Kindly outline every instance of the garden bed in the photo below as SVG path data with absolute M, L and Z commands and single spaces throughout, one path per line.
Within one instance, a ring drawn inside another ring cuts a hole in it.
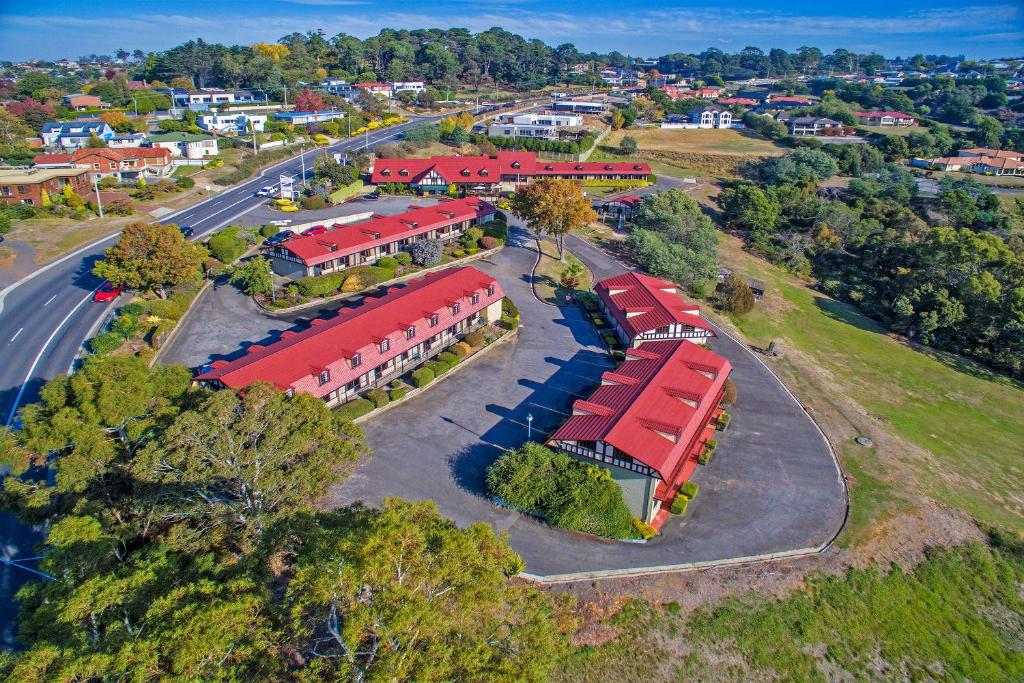
M 573 299 L 581 293 L 591 291 L 593 284 L 592 275 L 588 268 L 573 254 L 569 250 L 565 249 L 565 261 L 559 260 L 557 247 L 552 240 L 539 240 L 541 255 L 534 273 L 533 282 L 534 292 L 540 300 L 550 304 L 567 305 L 567 296 Z M 576 268 L 574 286 L 565 286 L 569 283 L 563 277 L 572 267 Z

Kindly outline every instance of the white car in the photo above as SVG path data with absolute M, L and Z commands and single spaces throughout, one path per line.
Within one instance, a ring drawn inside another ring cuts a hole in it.
M 257 191 L 256 195 L 262 197 L 268 197 L 272 195 L 275 190 L 275 186 L 266 186 Z

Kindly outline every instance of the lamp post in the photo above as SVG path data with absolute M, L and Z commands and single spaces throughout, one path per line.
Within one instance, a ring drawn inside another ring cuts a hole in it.
M 98 185 L 98 180 L 96 175 L 93 175 L 93 181 L 94 189 L 96 196 L 98 212 L 100 218 L 104 217 L 102 202 Z
M 532 424 L 533 418 L 532 413 L 528 413 L 527 417 L 528 429 L 528 440 L 532 440 Z
M 304 144 L 300 146 L 300 160 L 302 172 L 301 180 L 300 184 L 304 185 L 306 178 L 306 173 L 304 161 Z

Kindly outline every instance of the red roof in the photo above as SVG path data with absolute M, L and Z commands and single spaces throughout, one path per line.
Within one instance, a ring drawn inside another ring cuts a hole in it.
M 574 403 L 572 416 L 550 437 L 549 441 L 604 441 L 656 471 L 661 479 L 669 479 L 688 453 L 692 441 L 699 436 L 720 399 L 723 385 L 732 368 L 728 360 L 691 342 L 683 340 L 645 342 L 639 348 L 627 350 L 625 360 L 612 372 L 603 373 L 601 386 L 587 399 Z
M 73 159 L 73 155 L 69 153 L 55 153 L 49 154 L 45 153 L 34 156 L 32 160 L 34 166 L 70 164 Z
M 447 201 L 428 207 L 412 207 L 407 212 L 390 216 L 375 216 L 366 222 L 339 225 L 324 233 L 291 239 L 281 244 L 279 248 L 287 250 L 310 266 L 392 242 L 398 239 L 420 235 L 435 229 L 494 214 L 496 210 L 494 206 L 476 197 L 468 197 L 462 199 Z
M 120 162 L 124 160 L 149 158 L 162 159 L 169 165 L 171 157 L 170 150 L 163 148 L 154 148 L 138 147 L 136 148 L 84 148 L 77 150 L 73 153 L 49 154 L 37 155 L 33 160 L 34 165 L 77 163 L 86 158 L 97 156 Z
M 408 159 L 380 158 L 375 161 L 372 176 L 372 183 L 398 182 L 419 184 L 432 172 L 436 173 L 444 183 L 476 183 L 489 184 L 499 182 L 501 176 L 521 176 L 526 178 L 540 176 L 564 176 L 595 175 L 600 176 L 651 175 L 650 164 L 639 162 L 559 162 L 538 160 L 534 152 L 499 152 L 496 157 L 484 156 L 441 156 L 422 159 Z
M 746 98 L 723 98 L 718 100 L 719 104 L 731 105 L 734 104 L 744 106 L 755 106 L 759 103 L 755 100 Z
M 769 99 L 773 102 L 787 102 L 803 104 L 809 104 L 813 101 L 810 98 L 797 96 L 773 96 Z
M 197 376 L 198 381 L 218 380 L 227 387 L 241 389 L 257 381 L 268 382 L 283 390 L 290 388 L 322 396 L 326 395 L 446 328 L 472 315 L 505 296 L 501 286 L 494 278 L 472 267 L 463 267 L 434 273 L 391 290 L 381 298 L 367 298 L 357 309 L 342 309 L 334 318 L 314 320 L 308 329 L 298 332 L 285 332 L 282 339 L 268 346 L 255 345 L 248 347 L 246 355 L 233 361 L 215 361 L 210 370 Z M 324 369 L 330 372 L 330 381 L 322 386 L 315 380 Z M 389 339 L 389 350 L 382 355 L 378 347 L 384 339 Z M 351 358 L 359 353 L 362 361 L 355 369 L 351 367 Z M 429 327 L 428 320 L 436 312 L 439 318 L 437 326 Z M 407 340 L 405 332 L 414 325 L 416 330 L 414 337 Z M 478 304 L 471 304 L 470 297 L 475 293 L 481 295 Z M 461 303 L 459 313 L 453 313 L 451 305 Z M 493 284 L 494 292 L 489 297 L 485 290 Z
M 621 327 L 631 339 L 641 334 L 675 323 L 706 330 L 713 335 L 713 327 L 701 317 L 699 306 L 685 302 L 678 296 L 676 284 L 641 273 L 628 272 L 600 281 L 595 287 L 595 291 Z

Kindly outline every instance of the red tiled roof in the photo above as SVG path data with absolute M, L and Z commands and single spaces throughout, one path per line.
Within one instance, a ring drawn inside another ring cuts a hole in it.
M 577 401 L 573 406 L 574 414 L 550 437 L 549 442 L 560 440 L 579 441 L 604 441 L 656 471 L 661 479 L 669 479 L 688 452 L 693 439 L 699 436 L 716 405 L 723 385 L 731 370 L 730 361 L 691 342 L 683 340 L 645 342 L 639 348 L 626 350 L 626 359 L 614 372 L 604 373 L 600 387 L 584 401 Z
M 215 361 L 210 370 L 197 376 L 198 381 L 218 380 L 227 387 L 241 389 L 257 381 L 268 382 L 283 390 L 289 388 L 323 396 L 371 370 L 381 363 L 419 344 L 439 331 L 473 315 L 504 296 L 501 286 L 494 278 L 472 267 L 463 267 L 429 274 L 402 287 L 393 289 L 381 298 L 367 299 L 356 309 L 343 309 L 335 317 L 325 320 L 314 320 L 310 327 L 300 332 L 285 332 L 281 340 L 267 346 L 250 346 L 246 355 L 233 361 Z M 330 382 L 322 386 L 316 385 L 315 378 L 324 370 L 330 370 Z M 386 338 L 391 342 L 386 356 L 380 356 L 379 345 Z M 427 321 L 434 312 L 439 315 L 438 326 L 430 327 Z M 349 362 L 357 352 L 363 361 L 354 369 Z M 406 339 L 405 332 L 411 326 L 417 327 L 414 339 Z M 474 293 L 481 294 L 479 303 L 473 306 L 468 298 Z M 462 303 L 459 314 L 451 314 L 451 304 Z M 487 297 L 485 288 L 494 284 L 494 294 Z
M 982 148 L 970 148 L 960 150 L 958 154 L 962 156 L 973 157 L 983 157 L 1004 158 L 1008 159 L 1019 160 L 1024 156 L 1024 152 L 1018 152 L 1010 150 L 998 150 L 991 148 Z
M 73 159 L 73 155 L 69 153 L 59 153 L 47 154 L 45 153 L 34 156 L 32 160 L 34 166 L 65 164 L 70 164 Z
M 501 175 L 508 176 L 519 175 L 525 177 L 548 176 L 601 175 L 651 175 L 650 165 L 642 162 L 559 162 L 538 160 L 534 152 L 499 152 L 496 157 L 482 156 L 442 156 L 423 159 L 406 159 L 380 158 L 375 161 L 372 176 L 372 183 L 419 183 L 433 170 L 447 183 L 498 183 Z
M 733 104 L 745 106 L 755 106 L 759 103 L 755 100 L 746 98 L 725 98 L 717 100 L 719 104 L 724 104 L 729 105 Z
M 435 229 L 490 215 L 497 211 L 494 206 L 476 197 L 441 202 L 435 206 L 423 207 L 410 206 L 410 210 L 404 213 L 388 216 L 375 215 L 369 221 L 340 225 L 321 234 L 295 238 L 282 243 L 280 247 L 290 252 L 310 266 L 392 242 L 398 239 L 419 235 Z
M 771 102 L 788 102 L 795 103 L 808 104 L 812 102 L 811 98 L 796 96 L 779 96 L 777 97 L 771 97 Z
M 67 154 L 47 154 L 37 155 L 33 160 L 34 165 L 64 163 L 76 163 L 87 157 L 97 156 L 116 161 L 150 158 L 163 159 L 170 164 L 171 155 L 170 150 L 163 148 L 151 148 L 139 147 L 118 149 L 106 148 L 83 148 Z
M 683 301 L 677 293 L 677 285 L 642 273 L 628 272 L 600 281 L 595 287 L 595 291 L 615 318 L 621 328 L 632 338 L 649 331 L 674 323 L 680 323 L 714 333 L 710 324 L 701 317 L 699 306 Z

